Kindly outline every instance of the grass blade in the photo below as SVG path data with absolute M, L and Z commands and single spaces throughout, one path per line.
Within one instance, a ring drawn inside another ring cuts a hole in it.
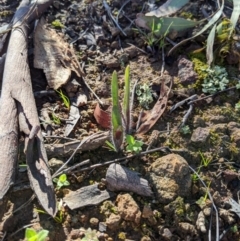
M 240 12 L 240 1 L 238 0 L 233 0 L 233 11 L 230 19 L 232 24 L 233 29 L 235 29 L 237 22 L 239 18 Z
M 131 125 L 131 111 L 130 94 L 130 66 L 128 65 L 125 70 L 125 88 L 124 92 L 123 109 L 123 115 L 125 119 L 126 129 L 126 133 L 128 134 L 130 133 Z
M 118 91 L 118 80 L 117 73 L 118 72 L 114 71 L 112 77 L 111 89 L 112 99 L 112 114 L 111 118 L 112 124 L 112 141 L 114 145 L 116 150 L 119 151 L 121 147 L 123 140 L 124 135 L 122 123 L 121 110 L 119 102 Z
M 213 48 L 215 37 L 216 28 L 216 24 L 214 24 L 214 25 L 210 32 L 208 36 L 207 41 L 206 56 L 208 65 L 210 66 L 213 60 Z

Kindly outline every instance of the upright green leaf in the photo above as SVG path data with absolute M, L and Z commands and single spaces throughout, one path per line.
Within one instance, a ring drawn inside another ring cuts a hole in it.
M 216 26 L 217 26 L 215 23 L 209 34 L 207 40 L 207 45 L 206 52 L 207 62 L 209 66 L 210 66 L 213 60 L 213 47 L 215 38 Z
M 112 141 L 117 151 L 120 150 L 123 140 L 124 135 L 122 123 L 121 109 L 120 107 L 118 93 L 118 82 L 117 73 L 118 72 L 114 71 L 112 77 L 111 87 L 112 103 L 112 114 L 111 118 L 112 124 Z
M 214 24 L 215 24 L 217 20 L 221 17 L 224 5 L 224 0 L 222 1 L 222 5 L 221 7 L 216 13 L 210 20 L 198 33 L 191 37 L 187 39 L 184 39 L 184 40 L 177 44 L 169 51 L 168 55 L 169 55 L 178 47 L 184 43 L 195 38 L 200 35 L 204 32 L 210 27 Z
M 125 70 L 125 88 L 124 92 L 123 107 L 123 114 L 125 121 L 126 129 L 126 133 L 128 134 L 130 133 L 131 125 L 131 114 L 130 97 L 130 66 L 128 65 Z

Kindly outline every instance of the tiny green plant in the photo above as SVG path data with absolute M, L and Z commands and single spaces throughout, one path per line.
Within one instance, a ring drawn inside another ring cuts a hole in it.
M 97 231 L 95 230 L 91 230 L 93 229 L 89 228 L 85 231 L 84 235 L 86 235 L 80 240 L 83 241 L 99 241 L 98 237 L 97 236 Z
M 57 204 L 58 210 L 57 214 L 54 218 L 54 220 L 58 223 L 63 223 L 64 219 L 64 210 L 63 201 L 61 198 L 60 200 Z M 34 210 L 38 213 L 47 214 L 44 210 L 34 208 L 36 209 Z
M 53 123 L 57 124 L 55 125 L 60 125 L 61 123 L 61 122 L 60 118 L 53 113 L 52 114 L 52 119 Z
M 51 23 L 53 27 L 58 28 L 64 28 L 64 25 L 60 22 L 61 21 L 57 19 L 55 20 Z
M 208 198 L 209 191 L 211 182 L 209 182 L 206 189 L 204 196 L 202 196 L 196 201 L 196 205 L 197 204 L 202 208 L 204 208 L 206 206 L 206 202 Z
M 143 143 L 142 141 L 135 140 L 133 136 L 131 135 L 126 135 L 126 141 L 128 145 L 127 146 L 127 151 L 129 152 L 133 152 L 137 154 L 138 153 L 142 151 L 142 147 Z
M 142 84 L 144 85 L 138 85 L 136 89 L 136 93 L 138 97 L 137 98 L 141 106 L 146 109 L 149 109 L 149 105 L 153 102 L 152 91 L 147 83 Z
M 116 152 L 115 146 L 110 142 L 108 140 L 104 142 L 106 143 L 104 144 L 106 144 L 108 149 L 112 151 L 115 151 Z
M 61 89 L 58 91 L 57 89 L 56 91 L 59 95 L 63 102 L 66 107 L 66 108 L 70 109 L 70 101 L 68 97 L 63 93 Z
M 57 183 L 57 189 L 59 189 L 63 187 L 64 186 L 69 186 L 70 184 L 68 180 L 67 181 L 67 177 L 66 174 L 63 174 L 58 177 L 60 178 L 55 178 L 54 177 L 53 182 Z
M 202 166 L 198 167 L 197 171 L 195 171 L 192 175 L 191 173 L 191 177 L 194 184 L 195 183 L 199 180 L 199 177 L 200 173 L 201 167 Z
M 191 131 L 188 125 L 185 125 L 181 127 L 180 132 L 185 135 L 192 133 L 191 132 Z
M 238 112 L 240 112 L 240 102 L 239 102 L 235 104 L 235 110 Z
M 47 239 L 49 232 L 48 230 L 43 229 L 37 232 L 37 231 L 32 228 L 26 228 L 25 233 L 25 240 L 28 241 L 45 241 Z
M 209 165 L 212 160 L 213 159 L 205 157 L 201 151 L 199 151 L 199 154 L 201 158 L 201 166 L 205 167 L 205 168 L 209 166 Z

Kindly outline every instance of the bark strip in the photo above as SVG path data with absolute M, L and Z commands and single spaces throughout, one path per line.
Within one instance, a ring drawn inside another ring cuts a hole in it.
M 15 171 L 18 154 L 18 148 L 19 130 L 25 134 L 25 147 L 29 154 L 29 149 L 36 141 L 37 153 L 31 156 L 31 162 L 28 157 L 28 163 L 39 162 L 44 167 L 44 174 L 38 176 L 38 184 L 33 183 L 33 172 L 28 172 L 31 184 L 40 202 L 48 213 L 54 216 L 56 212 L 56 202 L 55 197 L 48 200 L 44 197 L 47 195 L 53 197 L 54 193 L 52 182 L 51 175 L 47 167 L 47 157 L 45 148 L 43 142 L 41 131 L 38 131 L 36 135 L 32 140 L 29 148 L 29 136 L 32 128 L 40 125 L 37 111 L 33 94 L 29 67 L 28 62 L 28 39 L 29 23 L 40 16 L 52 2 L 52 0 L 38 0 L 33 3 L 27 0 L 23 0 L 13 18 L 13 25 L 7 51 L 4 69 L 1 98 L 0 103 L 0 151 L 0 199 L 4 196 L 14 181 Z M 44 190 L 39 183 L 46 182 L 46 178 L 50 183 Z M 39 167 L 40 174 L 43 172 Z M 31 165 L 29 168 L 33 168 Z

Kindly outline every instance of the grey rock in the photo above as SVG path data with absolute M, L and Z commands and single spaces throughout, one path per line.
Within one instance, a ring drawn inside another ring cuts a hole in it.
M 191 141 L 197 144 L 202 144 L 206 143 L 210 135 L 210 130 L 209 128 L 205 128 L 200 127 L 196 128 L 193 132 L 193 133 L 191 137 Z

